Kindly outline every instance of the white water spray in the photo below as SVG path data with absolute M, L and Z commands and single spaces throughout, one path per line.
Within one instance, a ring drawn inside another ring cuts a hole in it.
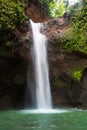
M 37 109 L 51 109 L 52 107 L 51 100 L 50 85 L 49 80 L 48 69 L 47 54 L 46 45 L 47 47 L 47 40 L 46 36 L 45 36 L 40 33 L 41 27 L 42 29 L 42 24 L 40 23 L 33 23 L 30 19 L 31 27 L 32 25 L 33 39 L 33 52 L 32 52 L 34 63 L 35 76 L 36 88 L 36 99 Z

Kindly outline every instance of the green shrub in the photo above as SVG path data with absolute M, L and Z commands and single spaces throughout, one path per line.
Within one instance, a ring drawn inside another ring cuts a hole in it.
M 25 13 L 24 15 L 24 10 L 25 0 L 21 1 L 22 0 L 0 0 L 0 56 L 9 56 L 10 54 L 10 57 L 13 53 L 14 44 L 18 42 L 17 41 L 16 38 L 14 34 L 14 30 L 16 26 L 19 26 L 25 22 L 26 18 Z
M 67 31 L 63 33 L 61 39 L 60 37 L 59 41 L 62 45 L 63 48 L 65 52 L 70 52 L 78 50 L 79 51 L 87 54 L 87 3 L 86 1 L 84 5 L 83 3 L 78 6 L 78 10 L 77 8 L 76 10 L 71 17 L 71 26 Z
M 73 71 L 71 75 L 72 75 L 73 78 L 80 81 L 82 75 L 82 71 L 80 70 L 76 70 L 74 71 Z
M 62 16 L 65 11 L 66 11 L 66 7 L 64 3 L 62 2 L 58 3 L 54 2 L 50 2 L 49 5 L 49 11 L 51 16 L 54 17 Z
M 14 29 L 16 25 L 21 24 L 25 21 L 26 17 L 24 13 L 24 2 L 22 2 L 19 0 L 0 0 L 0 30 L 3 29 L 3 30 L 10 29 Z
M 64 15 L 63 14 L 66 10 L 68 0 L 65 1 L 65 0 L 60 1 L 62 0 L 58 1 L 58 0 L 53 1 L 55 0 L 37 0 L 41 6 L 44 11 L 45 14 L 51 17 L 56 17 Z

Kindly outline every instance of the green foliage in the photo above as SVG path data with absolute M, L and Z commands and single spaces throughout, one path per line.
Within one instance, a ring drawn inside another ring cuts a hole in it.
M 19 25 L 24 22 L 26 17 L 24 13 L 24 3 L 19 0 L 0 0 L 0 29 L 14 29 L 16 25 L 18 25 L 19 23 Z
M 82 32 L 83 30 L 83 32 L 87 30 L 87 2 L 84 3 L 86 4 L 80 4 L 78 9 L 74 14 L 72 17 L 72 26 L 76 29 L 78 29 L 76 30 Z
M 53 18 L 54 17 L 62 16 L 66 9 L 66 8 L 65 4 L 60 2 L 61 3 L 55 2 L 51 2 L 50 4 L 49 2 L 49 6 L 50 14 Z
M 21 25 L 26 19 L 26 17 L 24 13 L 24 4 L 25 0 L 24 1 L 18 0 L 0 0 L 0 56 L 7 56 L 12 55 L 15 42 L 16 44 L 17 42 L 17 41 L 14 34 L 13 33 L 13 29 L 14 31 L 15 27 Z
M 73 78 L 80 81 L 82 74 L 81 70 L 76 70 L 71 73 L 73 74 L 71 74 Z
M 53 0 L 36 0 L 40 5 L 41 7 L 44 12 L 44 14 L 50 16 L 50 12 L 49 5 L 50 2 L 53 2 Z
M 17 45 L 17 40 L 15 36 L 11 31 L 12 30 L 6 30 L 8 29 L 4 30 L 0 30 L 0 56 L 6 56 L 4 57 L 12 56 L 14 51 L 14 47 L 16 43 Z
M 68 29 L 65 33 L 63 33 L 62 37 L 57 40 L 62 44 L 62 47 L 65 53 L 66 52 L 79 51 L 85 53 L 87 53 L 87 45 L 86 41 L 87 43 L 87 38 L 85 33 L 81 32 L 78 31 L 73 28 Z
M 67 3 L 68 0 L 61 0 L 63 1 L 59 0 L 61 1 L 55 0 L 36 0 L 41 4 L 43 11 L 44 9 L 45 14 L 46 14 L 51 17 L 55 17 L 62 16 L 65 11 L 66 11 Z
M 71 16 L 71 28 L 66 31 L 59 40 L 60 41 L 65 52 L 71 52 L 77 50 L 84 53 L 87 53 L 87 4 L 81 4 L 77 7 L 79 8 L 75 10 L 77 11 L 72 13 L 74 14 Z

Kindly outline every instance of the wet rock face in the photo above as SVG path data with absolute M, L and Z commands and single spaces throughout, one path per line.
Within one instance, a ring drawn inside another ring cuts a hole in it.
M 64 54 L 62 52 L 61 46 L 59 42 L 58 44 L 58 37 L 60 37 L 61 36 L 63 31 L 67 29 L 69 26 L 69 20 L 65 18 L 61 17 L 54 19 L 47 20 L 49 21 L 43 23 L 43 28 L 41 30 L 42 34 L 47 36 L 48 41 L 47 45 L 48 57 L 50 73 L 50 78 L 54 77 L 54 76 L 56 77 L 66 69 L 65 64 L 66 63 L 63 63 L 64 58 Z M 22 26 L 22 27 L 18 29 L 17 28 L 15 32 L 18 38 L 20 43 L 22 44 L 18 47 L 17 48 L 15 52 L 18 56 L 19 55 L 28 62 L 28 61 L 32 61 L 31 52 L 33 40 L 32 37 L 31 25 L 30 24 L 28 20 L 26 23 L 26 25 Z M 28 31 L 27 29 L 26 27 L 28 27 Z M 25 30 L 27 31 L 24 31 Z
M 0 97 L 0 109 L 21 108 L 25 107 L 24 106 L 24 100 L 27 83 L 27 75 L 29 75 L 29 84 L 31 84 L 31 81 L 33 76 L 32 57 L 31 58 L 32 41 L 33 43 L 31 27 L 29 21 L 26 22 L 26 23 L 19 28 L 16 28 L 15 30 L 15 34 L 18 39 L 18 44 L 15 50 L 15 53 L 13 58 L 9 58 L 5 59 L 4 58 L 0 58 Z M 56 78 L 62 71 L 63 73 L 63 60 L 64 56 L 63 56 L 60 44 L 57 42 L 57 38 L 59 34 L 57 26 L 58 27 L 64 28 L 65 21 L 60 24 L 60 22 L 58 22 L 64 20 L 63 18 L 59 18 L 59 21 L 58 19 L 52 20 L 44 23 L 44 28 L 45 29 L 41 30 L 43 34 L 47 35 L 48 39 L 48 46 L 47 44 L 48 55 L 49 65 L 50 79 Z M 52 33 L 53 30 L 53 35 Z M 29 85 L 31 86 L 33 85 Z M 32 104 L 31 102 L 30 104 Z M 28 98 L 29 100 L 29 97 Z
M 48 39 L 47 48 L 48 54 L 49 68 L 50 84 L 51 82 L 52 98 L 54 107 L 63 106 L 74 106 L 72 107 L 78 106 L 78 98 L 80 94 L 80 90 L 81 86 L 80 83 L 79 83 L 75 81 L 71 78 L 70 77 L 67 72 L 67 62 L 64 60 L 66 59 L 65 56 L 62 51 L 60 43 L 58 43 L 58 37 L 60 37 L 65 30 L 69 27 L 69 19 L 61 17 L 54 19 L 47 20 L 49 21 L 43 23 L 43 29 L 40 31 L 45 35 L 46 35 Z M 31 55 L 32 41 L 33 43 L 32 36 L 31 27 L 29 23 L 28 21 L 28 31 L 22 31 L 22 26 L 21 29 L 17 30 L 17 36 L 20 42 L 21 42 L 21 46 L 18 48 L 16 53 L 26 60 L 27 61 L 29 60 L 31 65 L 32 58 Z M 31 67 L 29 70 L 29 75 L 31 75 Z
M 26 74 L 27 66 L 23 61 L 20 57 L 20 59 L 16 58 L 0 58 L 0 109 L 10 109 L 20 107 L 18 108 L 22 107 L 23 109 L 24 105 L 24 98 L 26 97 L 24 97 L 26 86 Z
M 55 19 L 50 19 L 43 23 L 44 27 L 41 31 L 44 35 L 46 35 L 48 39 L 47 48 L 48 54 L 49 68 L 50 84 L 51 82 L 52 98 L 54 107 L 65 106 L 71 106 L 75 107 L 84 102 L 84 97 L 86 100 L 86 85 L 87 83 L 86 78 L 83 78 L 82 83 L 83 84 L 81 88 L 81 86 L 80 82 L 78 82 L 73 79 L 69 76 L 70 73 L 73 69 L 74 68 L 78 67 L 78 61 L 79 63 L 79 67 L 83 68 L 87 66 L 87 61 L 85 56 L 85 58 L 79 55 L 73 55 L 76 53 L 69 55 L 64 55 L 62 51 L 62 49 L 60 43 L 58 43 L 58 37 L 60 37 L 65 30 L 69 27 L 69 18 L 60 17 Z M 26 23 L 19 28 L 15 28 L 15 34 L 18 40 L 18 44 L 15 50 L 15 52 L 13 58 L 0 58 L 0 109 L 22 108 L 24 107 L 25 95 L 26 88 L 27 84 L 27 74 L 28 76 L 29 90 L 28 95 L 32 95 L 30 94 L 30 90 L 32 86 L 32 77 L 34 77 L 32 62 L 31 52 L 32 48 L 32 43 L 33 43 L 31 27 L 29 21 L 26 22 Z M 29 107 L 31 107 L 31 97 L 27 97 L 28 101 L 30 105 Z M 82 91 L 82 87 L 85 90 L 83 93 Z M 84 95 L 85 92 L 85 97 Z M 83 105 L 86 103 L 82 104 Z M 85 89 L 84 88 L 85 85 Z
M 83 87 L 86 92 L 87 90 L 87 68 L 85 68 L 82 73 L 82 77 L 81 79 L 82 85 L 82 89 Z
M 52 78 L 51 84 L 53 101 L 54 107 L 69 107 L 67 106 L 72 107 L 78 107 L 79 105 L 79 97 L 81 90 L 81 84 L 77 81 L 76 81 L 68 75 L 67 74 L 63 72 L 62 74 L 61 72 L 61 75 L 53 79 Z
M 69 74 L 73 72 L 75 70 L 82 70 L 83 71 L 87 66 L 87 54 L 82 53 L 77 51 L 74 51 L 74 52 L 66 54 L 64 57 L 63 63 L 64 62 L 65 63 L 67 70 L 66 72 Z
M 87 108 L 87 69 L 86 67 L 83 71 L 81 81 L 82 89 L 81 87 L 81 92 L 80 96 L 79 101 L 81 105 L 81 107 L 86 108 Z
M 42 9 L 41 5 L 38 5 L 40 4 L 36 1 L 34 2 L 33 0 L 32 3 L 31 1 L 27 7 L 26 6 L 25 12 L 26 16 L 30 19 L 31 19 L 35 22 L 42 22 L 47 21 L 48 18 L 47 17 L 45 13 L 44 15 L 44 11 Z M 37 5 L 37 6 L 36 7 L 36 5 Z
M 47 36 L 48 40 L 52 42 L 53 39 L 55 43 L 55 40 L 58 40 L 58 36 L 59 38 L 62 34 L 62 32 L 64 32 L 68 27 L 69 29 L 69 19 L 61 17 L 58 18 L 52 19 L 51 19 L 46 22 L 44 22 L 43 26 L 44 24 L 43 30 L 43 34 Z

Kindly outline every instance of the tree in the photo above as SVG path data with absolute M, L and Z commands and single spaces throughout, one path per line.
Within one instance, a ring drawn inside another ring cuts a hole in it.
M 26 19 L 26 17 L 24 13 L 24 0 L 23 2 L 20 0 L 0 0 L 0 55 L 4 55 L 6 56 L 10 54 L 11 54 L 13 46 L 14 46 L 15 40 L 15 36 L 13 32 L 13 30 L 14 30 L 16 26 L 21 25 Z
M 0 0 L 0 29 L 14 29 L 17 24 L 20 24 L 24 22 L 26 17 L 24 13 L 24 2 L 22 2 L 19 0 Z
M 71 19 L 71 28 L 70 28 L 64 33 L 62 39 L 61 37 L 60 41 L 62 44 L 63 48 L 65 52 L 69 52 L 77 50 L 81 52 L 83 52 L 87 54 L 87 4 L 86 0 L 85 2 L 81 1 L 83 2 L 79 3 L 78 8 L 75 9 L 77 10 L 73 11 L 75 10 L 70 11 L 72 12 Z M 77 6 L 77 4 L 73 6 L 73 10 L 75 6 L 76 7 L 78 7 Z

